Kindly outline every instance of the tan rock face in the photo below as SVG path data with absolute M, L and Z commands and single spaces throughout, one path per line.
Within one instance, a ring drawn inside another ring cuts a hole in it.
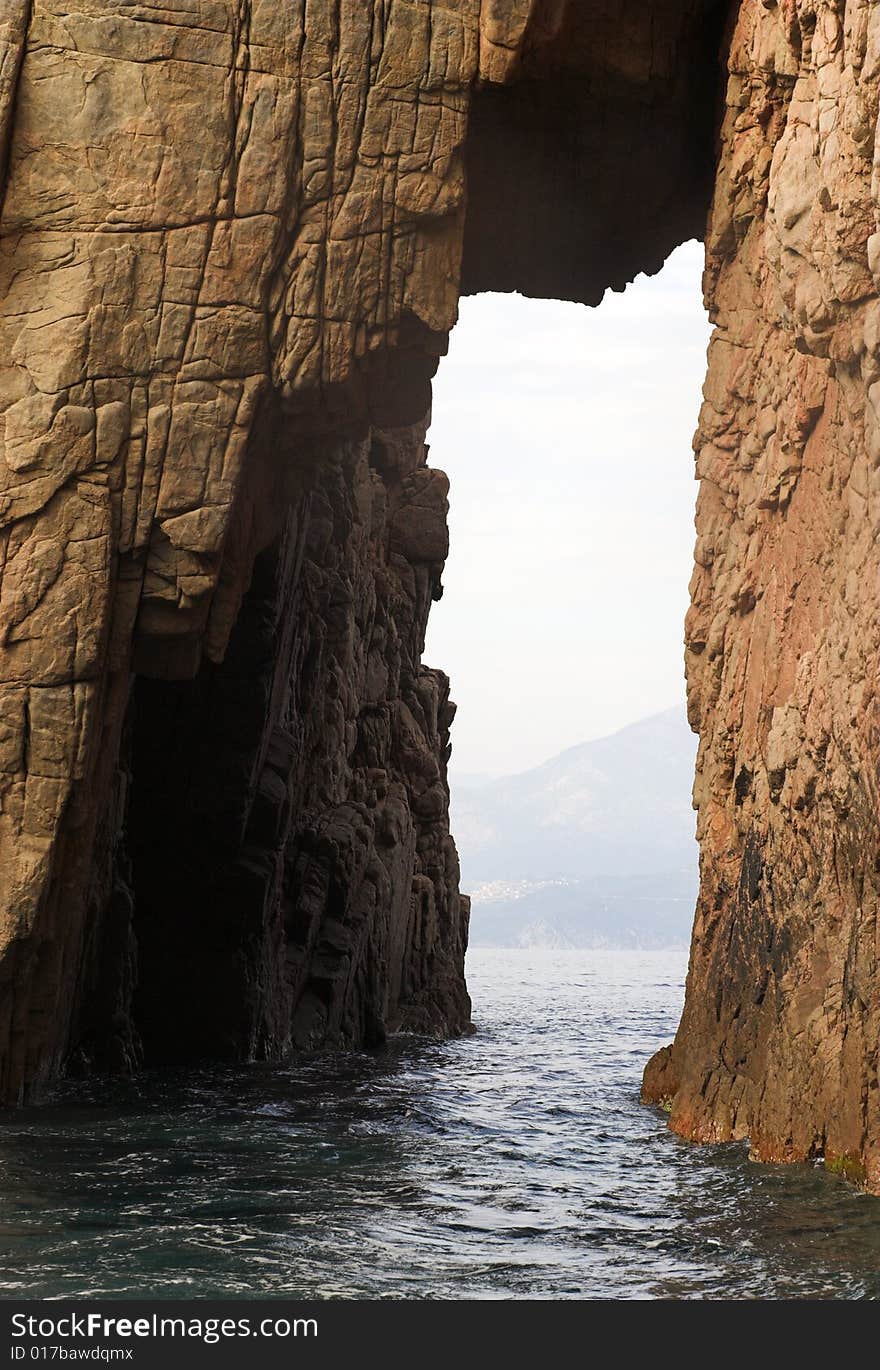
M 716 324 L 698 438 L 698 537 L 686 647 L 691 719 L 702 736 L 696 785 L 703 873 L 685 1013 L 675 1044 L 648 1067 L 645 1097 L 670 1099 L 674 1128 L 696 1139 L 747 1137 L 762 1158 L 827 1156 L 878 1189 L 877 760 L 877 468 L 880 461 L 880 224 L 873 166 L 880 86 L 880 22 L 874 5 L 841 0 L 746 0 L 732 8 L 699 0 L 483 0 L 302 0 L 189 0 L 177 7 L 11 0 L 0 18 L 0 615 L 0 1094 L 12 1100 L 65 1063 L 130 1068 L 142 1061 L 281 1054 L 295 1045 L 375 1043 L 389 1030 L 463 1031 L 470 1016 L 462 971 L 467 919 L 448 822 L 449 684 L 419 660 L 447 549 L 445 479 L 424 462 L 431 379 L 464 289 L 511 288 L 596 302 L 708 221 L 706 290 Z
M 476 5 L 192 1 L 178 6 L 32 3 L 12 7 L 0 28 L 0 163 L 5 177 L 0 238 L 2 705 L 0 805 L 1 1094 L 13 1098 L 76 1050 L 123 1060 L 166 1050 L 153 1007 L 167 984 L 183 995 L 201 942 L 204 1032 L 180 1050 L 209 1054 L 281 1050 L 291 1038 L 360 1040 L 413 1017 L 455 1031 L 469 1020 L 462 971 L 465 921 L 445 815 L 446 686 L 418 666 L 428 606 L 445 553 L 444 498 L 420 468 L 429 378 L 455 313 L 464 195 L 461 149 L 480 39 Z M 293 888 L 312 837 L 322 854 L 326 920 L 309 924 Z M 374 422 L 416 425 L 393 441 L 383 475 L 363 455 L 384 445 Z M 209 1001 L 225 992 L 235 1028 L 220 1033 Z M 130 687 L 137 676 L 192 683 L 176 692 Z M 274 590 L 253 581 L 258 553 L 276 565 Z M 278 729 L 294 738 L 285 764 L 268 761 Z M 156 942 L 160 926 L 182 947 L 176 980 L 164 964 L 178 953 Z M 169 712 L 189 720 L 159 738 L 157 722 Z M 418 506 L 416 532 L 400 537 L 409 503 Z M 206 705 L 227 693 L 229 718 Z M 155 746 L 165 752 L 169 770 L 156 775 Z M 207 982 L 222 962 L 226 984 Z
M 190 0 L 178 6 L 21 0 L 0 21 L 0 360 L 0 562 L 3 566 L 0 761 L 0 1095 L 13 1099 L 67 1061 L 130 1068 L 141 1060 L 282 1053 L 293 1045 L 371 1042 L 399 1026 L 458 1032 L 470 1021 L 462 968 L 467 919 L 447 817 L 448 683 L 420 665 L 426 618 L 447 551 L 445 478 L 425 468 L 424 429 L 432 374 L 456 315 L 465 242 L 466 182 L 485 206 L 470 217 L 468 282 L 477 289 L 499 238 L 478 167 L 466 172 L 469 119 L 478 126 L 493 97 L 477 82 L 513 82 L 545 92 L 517 180 L 546 163 L 557 190 L 576 175 L 609 206 L 620 183 L 616 159 L 591 169 L 577 140 L 556 154 L 575 88 L 591 86 L 591 123 L 612 91 L 622 117 L 621 155 L 642 158 L 646 120 L 667 139 L 644 195 L 656 263 L 698 216 L 707 169 L 685 127 L 687 61 L 703 37 L 703 4 L 673 0 L 647 34 L 635 5 L 606 0 L 589 7 L 605 54 L 597 60 L 578 5 L 329 0 L 279 6 L 272 0 Z M 641 238 L 612 225 L 616 246 L 581 269 L 577 289 L 592 299 L 641 265 Z M 517 109 L 491 104 L 489 137 L 473 137 L 483 159 L 506 118 L 516 147 Z M 545 288 L 546 273 L 528 271 L 529 237 L 511 233 L 524 288 Z M 560 217 L 570 263 L 584 192 Z

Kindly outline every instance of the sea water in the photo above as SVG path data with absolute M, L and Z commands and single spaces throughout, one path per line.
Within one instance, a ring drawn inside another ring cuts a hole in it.
M 6 1297 L 331 1297 L 482 1299 L 527 1298 L 879 1297 L 880 1293 L 880 1204 L 815 1166 L 775 1167 L 753 1164 L 742 1146 L 695 1147 L 669 1134 L 663 1113 L 638 1103 L 643 1064 L 674 1032 L 683 996 L 685 952 L 478 950 L 467 961 L 477 1033 L 452 1043 L 399 1038 L 383 1052 L 311 1056 L 290 1065 L 144 1077 L 132 1083 L 68 1083 L 48 1103 L 0 1116 L 0 1289 Z

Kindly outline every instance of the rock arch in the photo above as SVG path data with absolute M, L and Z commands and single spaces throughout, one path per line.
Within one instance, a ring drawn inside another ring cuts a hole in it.
M 2 640 L 0 678 L 0 1093 L 12 1101 L 63 1066 L 281 1053 L 296 1044 L 373 1042 L 399 1026 L 459 1032 L 470 1018 L 462 971 L 467 917 L 448 820 L 445 768 L 452 711 L 446 678 L 420 665 L 425 623 L 446 556 L 445 478 L 424 463 L 430 383 L 464 289 L 513 288 L 594 302 L 694 234 L 707 240 L 706 296 L 716 326 L 697 441 L 698 533 L 686 647 L 690 716 L 701 737 L 695 792 L 702 873 L 685 1012 L 675 1043 L 648 1066 L 645 1097 L 669 1102 L 673 1128 L 696 1139 L 748 1137 L 761 1158 L 827 1156 L 878 1189 L 877 712 L 878 221 L 873 166 L 880 72 L 880 18 L 865 0 L 661 0 L 450 0 L 202 0 L 179 7 L 13 0 L 0 24 L 0 331 Z

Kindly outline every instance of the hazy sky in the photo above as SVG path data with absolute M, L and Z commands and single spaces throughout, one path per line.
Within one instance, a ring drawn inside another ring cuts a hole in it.
M 701 246 L 691 242 L 676 251 L 656 278 L 639 277 L 623 294 L 608 293 L 599 308 L 492 294 L 462 300 L 460 319 L 435 382 L 430 462 L 450 475 L 451 552 L 444 577 L 445 596 L 432 610 L 425 660 L 448 671 L 459 710 L 453 729 L 452 773 L 503 773 L 526 769 L 559 751 L 683 700 L 683 624 L 694 542 L 693 517 L 696 489 L 691 441 L 699 410 L 709 329 L 700 298 Z

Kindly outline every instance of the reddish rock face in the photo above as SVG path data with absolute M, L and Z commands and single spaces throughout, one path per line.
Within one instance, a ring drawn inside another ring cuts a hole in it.
M 645 1073 L 645 1099 L 667 1102 L 676 1131 L 704 1141 L 748 1136 L 757 1157 L 794 1160 L 818 1153 L 880 1190 L 877 1060 L 877 469 L 880 458 L 880 245 L 872 170 L 880 88 L 880 22 L 874 5 L 841 0 L 661 0 L 457 0 L 441 4 L 198 0 L 186 10 L 13 0 L 0 19 L 0 614 L 0 1095 L 12 1101 L 63 1065 L 133 1068 L 141 1061 L 277 1056 L 296 1046 L 378 1043 L 388 1030 L 464 1031 L 470 1020 L 463 970 L 467 918 L 448 821 L 447 761 L 452 710 L 445 677 L 420 665 L 426 620 L 447 553 L 445 479 L 424 461 L 430 382 L 464 289 L 512 288 L 593 302 L 708 226 L 706 292 L 716 326 L 696 449 L 701 492 L 687 654 L 691 722 L 702 736 L 695 789 L 703 876 L 682 1027 Z
M 880 87 L 880 18 L 872 5 L 787 3 L 740 6 L 728 52 L 729 77 L 717 178 L 707 237 L 707 297 L 716 324 L 696 448 L 700 489 L 687 654 L 690 717 L 701 738 L 695 791 L 701 848 L 701 883 L 684 1016 L 673 1049 L 654 1058 L 645 1076 L 645 1098 L 668 1100 L 674 1130 L 700 1141 L 750 1137 L 753 1155 L 769 1161 L 818 1156 L 880 1191 L 878 891 L 878 588 L 877 511 L 880 434 L 873 396 L 880 371 L 876 186 L 871 184 Z

